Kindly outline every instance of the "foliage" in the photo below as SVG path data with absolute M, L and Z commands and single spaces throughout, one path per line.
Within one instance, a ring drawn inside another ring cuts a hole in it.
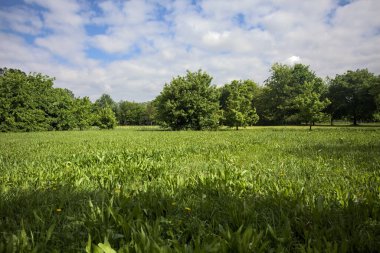
M 121 101 L 118 105 L 118 109 L 119 111 L 118 115 L 119 119 L 119 124 L 122 125 L 142 125 L 143 123 L 144 118 L 146 114 L 146 110 L 145 105 L 144 105 L 140 103 L 125 101 Z
M 117 122 L 117 120 L 114 112 L 111 108 L 110 106 L 106 105 L 105 107 L 99 108 L 96 109 L 96 113 L 95 126 L 97 126 L 101 129 L 112 129 L 116 126 Z
M 99 249 L 123 252 L 347 252 L 377 252 L 380 247 L 380 129 L 372 127 L 316 127 L 311 133 L 298 127 L 253 127 L 238 131 L 184 132 L 154 131 L 160 129 L 148 127 L 134 128 L 130 127 L 107 131 L 88 131 L 17 133 L 0 133 L 0 252 L 89 252 Z
M 271 69 L 271 74 L 262 88 L 251 81 L 234 81 L 219 89 L 211 85 L 212 77 L 205 72 L 189 72 L 184 76 L 178 76 L 165 86 L 161 93 L 154 101 L 143 103 L 124 101 L 117 103 L 108 94 L 104 94 L 92 104 L 88 97 L 77 99 L 70 90 L 53 87 L 54 78 L 37 73 L 26 74 L 18 69 L 0 69 L 0 131 L 33 131 L 85 129 L 95 125 L 101 128 L 114 128 L 114 117 L 119 125 L 151 125 L 156 124 L 176 130 L 185 129 L 201 130 L 206 129 L 216 129 L 220 124 L 236 128 L 256 124 L 279 124 L 309 122 L 322 119 L 319 110 L 324 105 L 318 102 L 328 99 L 332 102 L 322 111 L 331 116 L 331 124 L 335 119 L 352 120 L 354 125 L 359 121 L 363 122 L 378 121 L 380 117 L 380 78 L 367 70 L 348 71 L 344 74 L 328 80 L 328 86 L 305 65 L 297 64 L 292 66 L 275 63 Z M 312 89 L 305 94 L 304 90 Z M 107 108 L 111 108 L 113 116 Z
M 49 127 L 49 123 L 45 116 L 44 105 L 40 98 L 48 95 L 52 85 L 52 81 L 49 77 L 36 74 L 26 75 L 23 71 L 11 69 L 6 69 L 4 73 L 0 78 L 0 131 L 33 131 L 46 129 Z
M 117 107 L 117 105 L 115 101 L 113 100 L 109 94 L 104 94 L 106 93 L 102 94 L 100 98 L 95 101 L 95 106 L 99 108 L 103 108 L 110 107 L 116 115 Z
M 264 105 L 265 109 L 260 111 L 264 113 L 264 115 L 258 115 L 263 119 L 273 123 L 283 123 L 295 120 L 294 119 L 294 115 L 298 113 L 297 109 L 293 105 L 293 101 L 297 96 L 303 92 L 303 86 L 309 82 L 314 82 L 313 91 L 319 94 L 323 93 L 325 88 L 322 79 L 316 76 L 315 73 L 310 70 L 308 66 L 301 64 L 296 64 L 292 66 L 275 63 L 271 69 L 271 75 L 265 82 L 266 87 L 260 97 L 263 101 L 259 102 L 259 104 Z
M 304 91 L 295 98 L 293 102 L 296 109 L 299 111 L 297 115 L 299 119 L 300 119 L 304 122 L 309 123 L 311 129 L 314 122 L 322 121 L 324 117 L 324 113 L 322 112 L 330 102 L 327 98 L 321 101 L 321 95 L 314 91 L 314 82 L 306 82 L 303 87 Z
M 220 117 L 218 93 L 215 87 L 211 85 L 212 77 L 205 72 L 200 71 L 194 72 L 187 71 L 186 76 L 179 76 L 173 79 L 170 84 L 166 84 L 160 94 L 156 99 L 157 111 L 157 119 L 159 124 L 163 126 L 167 126 L 174 130 L 187 129 L 201 130 L 204 129 L 213 129 L 218 128 Z
M 379 77 L 377 77 L 366 69 L 361 69 L 363 70 L 349 71 L 342 75 L 336 75 L 336 77 L 330 81 L 328 96 L 332 103 L 330 109 L 333 118 L 346 117 L 353 121 L 355 126 L 359 120 L 363 120 L 368 121 L 372 119 L 373 115 L 376 111 L 376 97 L 379 91 L 376 88 L 379 82 Z
M 85 98 L 79 98 L 75 100 L 76 105 L 73 107 L 75 108 L 73 114 L 76 119 L 77 123 L 77 128 L 78 126 L 80 130 L 84 130 L 88 128 L 92 125 L 94 124 L 94 116 L 92 113 L 92 104 L 89 98 L 87 97 L 83 97 Z
M 90 109 L 92 105 L 88 98 L 75 98 L 74 94 L 68 89 L 57 88 L 53 88 L 53 83 L 54 79 L 37 73 L 27 74 L 19 70 L 11 69 L 6 69 L 0 79 L 0 131 L 30 131 L 53 130 L 69 130 L 78 127 L 81 129 L 87 128 L 92 122 L 93 115 L 91 113 Z
M 246 126 L 256 124 L 259 118 L 257 114 L 256 115 L 256 110 L 253 104 L 254 92 L 258 89 L 256 84 L 252 80 L 238 81 L 235 80 L 228 84 L 222 87 L 221 92 L 221 97 L 220 102 L 224 117 L 223 124 L 232 127 L 236 127 L 237 131 L 239 126 Z

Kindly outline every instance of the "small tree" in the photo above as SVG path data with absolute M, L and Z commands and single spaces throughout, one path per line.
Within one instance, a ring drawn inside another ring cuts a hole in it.
M 91 113 L 92 104 L 89 98 L 88 97 L 84 97 L 82 98 L 77 98 L 75 101 L 75 106 L 73 114 L 74 114 L 76 120 L 76 124 L 79 129 L 82 130 L 89 128 L 92 124 L 94 120 L 94 116 L 92 112 Z
M 256 113 L 256 110 L 252 103 L 254 97 L 254 93 L 257 89 L 257 85 L 252 81 L 248 80 L 243 81 L 239 81 L 234 80 L 230 84 L 226 84 L 222 89 L 221 94 L 221 106 L 223 110 L 223 123 L 228 126 L 236 128 L 237 131 L 240 126 L 252 125 L 258 122 L 259 117 Z
M 314 81 L 311 82 L 306 82 L 303 87 L 303 93 L 296 96 L 293 102 L 294 108 L 298 110 L 297 116 L 298 116 L 300 120 L 304 121 L 309 124 L 310 128 L 311 131 L 313 123 L 322 120 L 325 114 L 322 112 L 330 102 L 327 98 L 321 101 L 321 94 L 314 91 Z
M 109 106 L 105 106 L 104 108 L 99 108 L 97 111 L 97 116 L 96 125 L 101 129 L 113 129 L 116 125 L 117 121 L 115 115 L 115 114 Z
M 215 87 L 211 85 L 212 77 L 200 70 L 196 72 L 187 71 L 186 76 L 179 76 L 173 79 L 170 84 L 166 84 L 160 94 L 156 99 L 155 104 L 157 107 L 157 121 L 162 126 L 167 126 L 174 130 L 187 129 L 199 130 L 208 129 L 214 129 L 218 127 L 220 118 L 221 116 L 219 108 L 219 96 Z

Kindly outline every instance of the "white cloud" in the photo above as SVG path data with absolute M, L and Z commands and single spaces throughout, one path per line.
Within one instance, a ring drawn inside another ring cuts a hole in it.
M 220 85 L 235 79 L 243 79 L 250 78 L 261 84 L 268 76 L 271 64 L 278 62 L 285 62 L 289 64 L 300 62 L 307 64 L 320 76 L 333 75 L 344 72 L 349 69 L 366 68 L 375 73 L 380 74 L 380 17 L 377 13 L 380 8 L 380 1 L 374 0 L 355 1 L 344 6 L 339 6 L 335 0 L 308 1 L 288 0 L 245 0 L 235 1 L 225 0 L 215 1 L 209 0 L 199 1 L 196 6 L 185 0 L 147 1 L 134 0 L 130 1 L 105 1 L 93 2 L 82 0 L 25 0 L 25 4 L 0 9 L 0 65 L 31 71 L 41 72 L 56 77 L 56 86 L 70 88 L 76 95 L 97 98 L 104 92 L 108 92 L 115 100 L 124 99 L 142 101 L 153 99 L 161 90 L 165 82 L 169 82 L 175 76 L 185 74 L 186 69 L 195 70 L 201 68 L 214 76 L 213 83 Z M 86 25 L 102 28 L 93 34 L 86 30 Z M 90 55 L 96 49 L 99 55 Z M 91 9 L 95 4 L 98 9 Z
M 0 9 L 0 27 L 8 27 L 12 30 L 16 32 L 33 35 L 38 35 L 42 27 L 42 21 L 34 10 L 30 10 L 24 7 L 13 7 L 11 8 L 6 8 L 3 10 Z
M 285 62 L 290 65 L 295 65 L 293 64 L 299 63 L 301 62 L 301 58 L 298 56 L 292 56 L 288 58 L 287 58 Z

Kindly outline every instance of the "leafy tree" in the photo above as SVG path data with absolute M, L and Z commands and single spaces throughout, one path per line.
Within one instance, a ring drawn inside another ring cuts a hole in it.
M 146 114 L 146 109 L 144 104 L 133 102 L 125 101 L 121 101 L 118 106 L 119 110 L 118 115 L 119 120 L 119 124 L 124 125 L 140 125 L 144 123 L 144 118 Z
M 179 76 L 173 79 L 170 84 L 166 84 L 160 94 L 156 99 L 157 111 L 157 119 L 159 124 L 163 126 L 167 126 L 174 130 L 187 129 L 201 130 L 204 129 L 214 129 L 218 127 L 221 116 L 219 108 L 219 96 L 216 87 L 211 86 L 212 77 L 205 72 L 199 70 L 196 72 L 187 71 L 186 76 Z
M 99 127 L 101 129 L 112 129 L 116 126 L 117 120 L 114 113 L 111 108 L 112 107 L 106 106 L 102 108 L 98 108 L 97 112 L 96 117 L 95 125 Z
M 94 120 L 94 116 L 91 110 L 92 108 L 92 104 L 89 98 L 88 97 L 85 97 L 81 98 L 77 98 L 75 101 L 75 105 L 73 113 L 76 120 L 76 126 L 81 130 L 83 130 L 88 128 L 92 125 Z
M 52 89 L 50 100 L 51 98 L 50 106 L 47 111 L 49 115 L 49 120 L 51 125 L 53 129 L 60 130 L 70 130 L 75 128 L 77 124 L 76 119 L 74 114 L 75 108 L 75 98 L 73 94 L 70 90 L 58 88 Z
M 155 122 L 155 118 L 157 111 L 156 113 L 156 108 L 153 101 L 145 103 L 145 109 L 144 124 L 147 125 L 153 125 Z
M 332 103 L 331 104 L 330 109 L 333 119 L 340 117 L 346 117 L 351 120 L 355 126 L 359 120 L 369 121 L 373 119 L 373 115 L 376 111 L 376 97 L 373 91 L 378 83 L 378 77 L 371 73 L 366 69 L 360 69 L 362 70 L 348 71 L 342 75 L 336 75 L 336 77 L 330 80 L 330 84 L 328 90 L 328 97 Z
M 265 87 L 259 97 L 261 100 L 258 104 L 260 114 L 259 115 L 261 118 L 272 123 L 283 123 L 296 120 L 295 119 L 294 115 L 298 113 L 297 109 L 292 104 L 295 97 L 302 93 L 304 84 L 308 82 L 314 82 L 313 91 L 320 94 L 324 92 L 325 88 L 323 80 L 315 75 L 315 73 L 310 70 L 308 66 L 301 64 L 296 64 L 292 66 L 275 63 L 271 69 L 271 75 L 265 82 Z
M 21 71 L 16 69 L 4 69 L 3 73 L 0 77 L 0 131 L 28 131 L 45 130 L 49 129 L 49 122 L 46 116 L 46 106 L 45 101 L 51 92 L 54 79 L 40 74 L 30 74 L 28 75 Z
M 240 126 L 254 125 L 259 120 L 257 113 L 256 115 L 256 110 L 253 104 L 254 93 L 257 89 L 257 85 L 251 80 L 239 81 L 234 80 L 230 84 L 226 84 L 221 90 L 221 107 L 223 111 L 223 116 L 224 118 L 223 123 L 228 126 L 236 128 L 237 131 Z
M 117 103 L 113 100 L 109 94 L 102 94 L 100 98 L 95 101 L 95 105 L 97 108 L 101 108 L 110 107 L 116 116 L 118 113 L 118 107 Z
M 323 119 L 324 115 L 323 111 L 330 102 L 328 99 L 321 100 L 321 94 L 314 91 L 314 82 L 306 82 L 303 86 L 303 93 L 296 96 L 293 102 L 294 106 L 298 111 L 297 115 L 299 119 L 309 124 L 310 128 L 308 129 L 311 130 L 314 122 L 320 121 Z

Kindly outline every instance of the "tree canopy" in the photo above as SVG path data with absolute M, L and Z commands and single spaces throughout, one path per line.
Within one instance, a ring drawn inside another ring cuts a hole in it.
M 187 71 L 186 76 L 179 76 L 173 79 L 170 84 L 166 84 L 155 102 L 157 106 L 157 120 L 160 125 L 169 127 L 174 130 L 187 129 L 199 130 L 206 129 L 214 129 L 218 127 L 221 116 L 221 113 L 219 109 L 219 94 L 215 86 L 211 86 L 212 77 L 205 72 L 200 70 L 196 72 Z
M 257 84 L 250 80 L 240 81 L 235 80 L 230 83 L 225 85 L 221 89 L 220 103 L 223 111 L 223 124 L 227 126 L 235 127 L 237 131 L 239 127 L 244 126 L 252 125 L 257 123 L 259 117 L 253 104 L 254 93 L 258 90 Z
M 283 124 L 289 122 L 300 122 L 295 116 L 298 112 L 298 108 L 294 106 L 294 99 L 303 92 L 303 86 L 307 83 L 313 83 L 312 91 L 321 94 L 325 89 L 324 84 L 322 79 L 316 76 L 314 72 L 310 70 L 308 66 L 301 64 L 296 64 L 292 66 L 275 63 L 271 69 L 271 75 L 265 82 L 265 87 L 260 97 L 263 100 L 258 104 L 261 104 L 261 111 L 264 115 L 258 115 L 265 120 L 273 124 Z
M 329 111 L 334 119 L 344 117 L 345 117 L 351 120 L 355 126 L 359 120 L 368 121 L 372 120 L 374 113 L 380 109 L 377 106 L 380 90 L 378 87 L 380 77 L 373 74 L 366 69 L 360 69 L 362 70 L 348 71 L 341 75 L 336 75 L 336 78 L 330 80 L 330 84 L 328 88 L 328 98 L 332 101 Z
M 94 103 L 87 97 L 76 97 L 69 89 L 54 88 L 54 78 L 38 73 L 26 73 L 16 69 L 0 69 L 0 131 L 29 131 L 86 129 L 93 126 L 103 129 L 111 129 L 117 125 L 148 125 L 157 124 L 174 130 L 189 129 L 197 130 L 214 129 L 222 125 L 237 128 L 257 124 L 291 124 L 307 123 L 311 125 L 329 117 L 332 123 L 335 119 L 351 120 L 355 125 L 361 122 L 380 121 L 380 76 L 363 69 L 352 71 L 324 80 L 316 75 L 307 65 L 297 64 L 291 66 L 277 63 L 272 65 L 268 79 L 260 86 L 250 80 L 234 80 L 218 88 L 211 84 L 213 78 L 207 73 L 201 70 L 194 72 L 189 71 L 183 76 L 177 76 L 169 83 L 165 84 L 160 94 L 153 101 L 141 103 L 126 101 L 115 102 L 109 94 L 102 94 Z

